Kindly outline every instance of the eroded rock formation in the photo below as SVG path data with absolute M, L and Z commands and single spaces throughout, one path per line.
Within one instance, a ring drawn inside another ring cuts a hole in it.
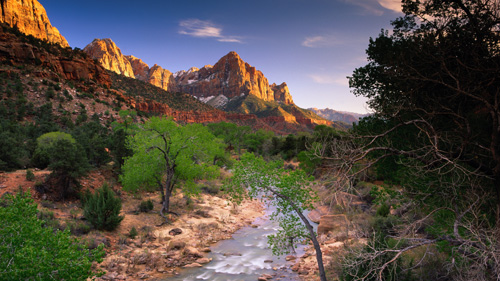
M 134 72 L 132 68 L 131 64 L 112 40 L 108 38 L 104 39 L 94 39 L 93 42 L 88 45 L 83 50 L 93 58 L 98 60 L 102 65 L 105 68 L 109 70 L 128 77 L 135 78 Z
M 58 29 L 51 25 L 44 7 L 36 0 L 2 0 L 0 3 L 0 21 L 8 24 L 12 27 L 17 27 L 22 32 L 28 35 L 32 35 L 37 38 L 53 43 L 59 44 L 63 47 L 69 47 L 69 45 L 65 38 L 59 33 Z

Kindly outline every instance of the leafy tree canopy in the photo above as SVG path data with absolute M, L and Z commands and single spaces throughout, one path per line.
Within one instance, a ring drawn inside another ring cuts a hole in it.
M 162 192 L 163 202 L 162 211 L 169 212 L 169 199 L 178 181 L 182 181 L 184 191 L 191 192 L 196 192 L 195 180 L 216 177 L 219 171 L 218 167 L 213 165 L 214 157 L 224 153 L 222 142 L 216 138 L 202 124 L 191 124 L 180 126 L 170 119 L 153 117 L 133 136 L 129 138 L 128 146 L 134 152 L 133 156 L 127 158 L 123 167 L 123 174 L 120 178 L 126 190 L 153 189 L 158 189 Z

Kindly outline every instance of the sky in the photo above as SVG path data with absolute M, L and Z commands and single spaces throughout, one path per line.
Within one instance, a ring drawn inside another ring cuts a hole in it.
M 236 51 L 243 60 L 263 72 L 271 84 L 286 82 L 295 103 L 302 108 L 325 108 L 360 113 L 370 112 L 364 97 L 356 97 L 352 94 L 346 77 L 352 75 L 354 69 L 367 63 L 365 51 L 371 37 L 377 37 L 382 29 L 390 29 L 390 21 L 402 15 L 400 1 L 396 0 L 255 0 L 251 1 L 231 0 L 192 0 L 188 1 L 152 0 L 133 1 L 125 0 L 87 0 L 83 1 L 63 0 L 38 0 L 46 9 L 51 24 L 57 28 L 73 48 L 77 47 L 82 49 L 96 38 L 111 38 L 125 55 L 132 55 L 141 59 L 150 66 L 156 64 L 173 72 L 206 65 L 213 65 L 222 57 L 231 51 Z

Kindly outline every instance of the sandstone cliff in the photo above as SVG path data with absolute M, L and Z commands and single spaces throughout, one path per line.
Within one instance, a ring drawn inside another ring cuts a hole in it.
M 50 22 L 43 6 L 37 0 L 2 0 L 0 3 L 0 21 L 8 24 L 12 27 L 17 27 L 21 32 L 49 42 L 59 44 L 63 47 L 69 47 L 68 42 Z
M 155 64 L 153 67 L 150 67 L 140 59 L 133 56 L 127 56 L 123 55 L 120 49 L 111 39 L 107 38 L 108 39 L 96 39 L 84 48 L 84 51 L 93 58 L 98 60 L 102 64 L 104 68 L 119 74 L 146 82 L 161 88 L 167 91 L 176 91 L 177 89 L 175 81 L 171 72 Z
M 274 95 L 274 100 L 282 102 L 286 104 L 293 104 L 293 100 L 286 83 L 282 83 L 281 85 L 276 85 L 274 82 L 271 86 L 272 91 L 273 89 Z
M 109 70 L 125 76 L 135 78 L 133 69 L 130 62 L 124 56 L 121 51 L 111 39 L 108 38 L 104 39 L 96 39 L 91 43 L 84 48 L 84 51 L 88 54 L 93 58 L 98 60 L 102 65 L 105 68 Z
M 142 81 L 147 82 L 158 87 L 163 89 L 167 91 L 173 92 L 177 91 L 177 88 L 175 80 L 172 73 L 168 70 L 164 69 L 156 64 L 149 71 L 147 79 Z

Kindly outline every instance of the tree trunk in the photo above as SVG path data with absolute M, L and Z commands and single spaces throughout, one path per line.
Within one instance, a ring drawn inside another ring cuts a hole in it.
M 326 277 L 326 273 L 324 268 L 321 249 L 319 243 L 315 234 L 313 228 L 307 219 L 303 214 L 303 213 L 299 211 L 294 207 L 294 208 L 308 230 L 315 249 L 319 272 L 321 281 L 327 281 Z
M 305 225 L 308 231 L 314 247 L 315 249 L 319 272 L 320 278 L 321 281 L 327 281 L 326 277 L 326 273 L 324 268 L 321 249 L 319 243 L 315 234 L 313 228 L 307 219 L 290 198 L 276 191 L 271 188 L 266 189 L 270 191 L 275 195 L 281 198 L 289 203 Z

